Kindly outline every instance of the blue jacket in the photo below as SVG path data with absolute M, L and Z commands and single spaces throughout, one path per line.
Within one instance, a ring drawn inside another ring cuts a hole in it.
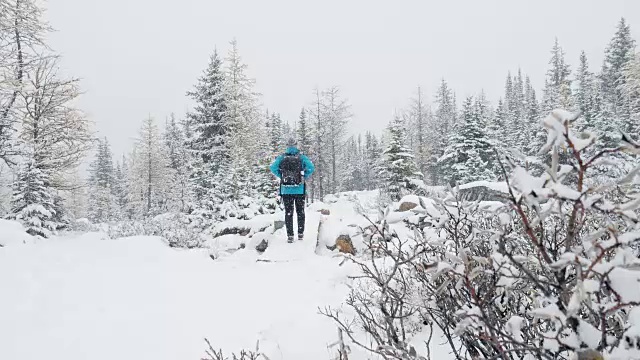
M 288 186 L 280 185 L 280 193 L 283 195 L 301 195 L 305 193 L 305 183 L 299 185 L 293 186 Z M 304 170 L 304 180 L 308 179 L 314 171 L 315 168 L 312 162 L 308 157 L 301 153 L 300 157 L 302 161 L 302 165 Z M 275 160 L 270 166 L 270 170 L 273 174 L 279 178 L 281 178 L 280 168 L 280 163 L 283 159 L 285 155 L 279 155 Z M 301 152 L 295 147 L 288 147 L 285 152 L 285 154 L 298 154 Z

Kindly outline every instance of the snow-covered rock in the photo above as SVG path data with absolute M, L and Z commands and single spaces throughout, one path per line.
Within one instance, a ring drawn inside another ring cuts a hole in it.
M 508 186 L 505 182 L 478 181 L 467 183 L 459 186 L 460 194 L 464 199 L 474 201 L 476 200 L 489 201 L 499 200 L 505 196 L 503 195 L 508 193 Z
M 241 219 L 229 219 L 214 225 L 210 232 L 213 237 L 217 237 L 230 234 L 238 234 L 244 236 L 250 236 L 258 232 L 263 231 L 270 226 L 274 224 L 274 221 L 281 218 L 271 214 L 265 214 L 263 215 L 259 215 L 247 220 Z

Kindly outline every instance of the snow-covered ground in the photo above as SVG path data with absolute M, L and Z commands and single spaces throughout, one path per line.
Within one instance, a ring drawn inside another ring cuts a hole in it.
M 158 237 L 134 237 L 111 240 L 99 233 L 69 235 L 35 243 L 14 241 L 0 250 L 0 359 L 25 360 L 111 360 L 115 359 L 198 360 L 204 356 L 205 336 L 214 347 L 229 352 L 258 347 L 272 360 L 281 359 L 329 360 L 335 357 L 336 349 L 327 347 L 338 339 L 337 329 L 331 320 L 317 313 L 320 307 L 341 305 L 348 293 L 348 276 L 357 270 L 349 263 L 339 266 L 342 259 L 331 254 L 317 255 L 315 251 L 319 213 L 309 211 L 305 241 L 286 244 L 284 230 L 278 230 L 263 255 L 249 248 L 212 260 L 207 250 L 180 250 L 170 248 Z M 353 208 L 344 197 L 327 205 L 334 216 L 356 220 Z M 369 359 L 353 346 L 352 360 Z M 16 236 L 15 223 L 5 222 L 1 226 Z M 447 359 L 446 348 L 441 348 L 441 355 L 438 359 Z

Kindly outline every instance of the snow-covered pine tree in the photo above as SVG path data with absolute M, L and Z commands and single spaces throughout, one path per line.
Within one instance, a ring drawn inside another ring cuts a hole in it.
M 443 78 L 436 94 L 435 99 L 436 108 L 434 116 L 434 122 L 430 128 L 433 130 L 437 143 L 434 144 L 434 149 L 431 155 L 430 163 L 431 169 L 427 172 L 433 176 L 431 183 L 437 185 L 442 183 L 442 175 L 437 165 L 439 159 L 443 154 L 448 145 L 448 140 L 455 125 L 456 121 L 456 113 L 457 111 L 455 95 Z
M 517 123 L 516 114 L 517 104 L 514 85 L 514 79 L 509 70 L 505 82 L 503 101 L 499 101 L 495 116 L 490 123 L 489 128 L 490 128 L 489 137 L 497 139 L 497 144 L 501 149 L 516 148 L 520 145 L 517 136 L 515 128 Z
M 532 85 L 529 76 L 526 76 L 525 83 L 525 99 L 524 112 L 525 110 L 524 118 L 526 134 L 525 135 L 528 140 L 521 144 L 521 149 L 525 155 L 533 155 L 538 151 L 531 145 L 536 142 L 531 140 L 540 137 L 544 137 L 544 133 L 540 130 L 539 121 L 540 116 L 539 109 L 540 105 L 537 99 L 535 90 Z
M 284 137 L 286 139 L 291 137 L 295 137 L 296 131 L 295 127 L 292 127 L 290 123 L 287 121 L 283 121 L 281 120 L 283 125 L 282 126 Z
M 311 152 L 313 135 L 311 131 L 311 127 L 309 123 L 308 115 L 304 108 L 302 108 L 299 117 L 297 127 L 296 135 L 298 142 L 298 146 L 301 152 L 305 153 L 308 157 L 309 156 L 313 157 Z
M 395 116 L 394 120 L 390 122 L 387 129 L 388 135 L 388 141 L 387 146 L 383 153 L 382 167 L 383 171 L 382 177 L 383 187 L 382 191 L 392 201 L 398 201 L 405 195 L 411 192 L 415 187 L 415 180 L 422 180 L 423 176 L 420 172 L 418 168 L 411 150 L 406 144 L 406 126 L 399 116 Z
M 525 118 L 525 90 L 524 88 L 525 82 L 523 81 L 521 69 L 518 70 L 517 76 L 513 77 L 512 99 L 509 105 L 509 121 L 507 137 L 502 140 L 506 141 L 510 141 L 510 147 L 522 150 L 523 144 L 527 143 L 529 140 L 526 129 L 528 125 Z
M 514 89 L 513 78 L 510 71 L 509 71 L 506 78 L 505 83 L 505 89 L 504 102 L 505 110 L 507 113 L 510 124 L 513 116 L 513 110 L 515 102 L 515 96 Z
M 26 229 L 27 233 L 35 236 L 48 237 L 56 230 L 57 225 L 54 219 L 56 215 L 55 211 L 54 196 L 54 189 L 51 187 L 49 178 L 45 170 L 37 164 L 36 157 L 32 155 L 24 157 L 26 158 L 19 171 L 17 178 L 13 185 L 12 209 L 9 217 L 20 221 Z
M 340 162 L 342 171 L 338 179 L 338 191 L 342 192 L 347 191 L 353 191 L 357 189 L 356 180 L 357 173 L 358 155 L 359 157 L 357 143 L 354 136 L 350 136 L 344 143 L 345 144 L 341 147 Z
M 193 90 L 186 93 L 197 103 L 193 111 L 188 113 L 186 120 L 183 124 L 187 147 L 190 154 L 189 170 L 191 189 L 195 197 L 195 206 L 204 210 L 210 210 L 213 199 L 221 197 L 214 195 L 225 191 L 221 187 L 221 181 L 230 164 L 231 158 L 231 134 L 232 128 L 227 115 L 227 106 L 224 94 L 224 75 L 222 71 L 222 62 L 216 50 L 211 56 L 207 67 L 197 82 Z
M 134 220 L 141 219 L 145 216 L 144 189 L 140 180 L 136 172 L 139 166 L 137 164 L 140 160 L 137 154 L 138 150 L 135 144 L 128 156 L 124 157 L 123 173 L 125 174 L 126 184 L 126 208 L 124 209 L 126 216 L 129 220 Z
M 479 180 L 494 180 L 492 165 L 495 155 L 491 148 L 489 139 L 486 133 L 486 111 L 482 105 L 483 101 L 475 102 L 473 96 L 468 96 L 463 105 L 461 121 L 449 138 L 449 144 L 444 154 L 438 161 L 445 180 L 453 186 Z
M 114 174 L 114 183 L 112 191 L 114 195 L 116 204 L 118 211 L 118 220 L 130 219 L 132 218 L 128 212 L 128 191 L 127 186 L 128 182 L 127 175 L 128 174 L 127 161 L 123 154 L 121 161 L 117 161 Z
M 492 145 L 493 145 L 502 151 L 506 147 L 510 146 L 508 136 L 508 128 L 507 121 L 509 115 L 502 98 L 499 98 L 496 109 L 493 115 L 490 119 L 487 125 L 487 135 Z
M 524 81 L 522 76 L 522 72 L 520 68 L 518 68 L 517 76 L 514 76 L 513 83 L 513 94 L 510 112 L 512 113 L 512 118 L 517 122 L 516 127 L 521 127 L 520 123 L 523 117 L 525 100 L 524 95 Z
M 119 211 L 117 203 L 116 190 L 115 192 L 116 180 L 112 158 L 112 154 L 108 140 L 105 138 L 99 140 L 96 151 L 95 157 L 89 167 L 89 197 L 88 218 L 94 223 L 103 223 L 117 220 Z
M 271 173 L 269 167 L 271 163 L 274 159 L 275 155 L 271 147 L 271 128 L 269 125 L 269 118 L 267 114 L 263 120 L 264 125 L 257 128 L 263 135 L 258 136 L 257 143 L 259 152 L 256 157 L 257 161 L 254 166 L 253 173 L 253 178 L 251 183 L 254 200 L 257 200 L 259 207 L 259 212 L 263 213 L 276 211 L 277 205 L 277 199 L 279 182 Z M 249 214 L 248 209 L 244 214 Z
M 249 77 L 247 73 L 247 65 L 243 63 L 239 53 L 236 40 L 230 42 L 231 47 L 225 59 L 224 78 L 224 95 L 226 103 L 226 111 L 225 116 L 231 129 L 230 168 L 227 172 L 223 182 L 224 190 L 224 197 L 236 201 L 245 196 L 251 196 L 251 180 L 258 156 L 260 152 L 258 141 L 263 134 L 264 124 L 261 120 L 261 114 L 258 101 L 259 94 L 254 90 L 255 80 Z
M 178 121 L 176 121 L 175 114 L 172 113 L 167 121 L 165 126 L 164 139 L 165 146 L 168 158 L 168 185 L 167 192 L 168 210 L 175 211 L 186 212 L 189 203 L 191 199 L 190 193 L 188 167 L 189 153 L 185 145 L 186 139 L 182 129 Z
M 575 101 L 571 89 L 572 82 L 570 78 L 571 74 L 570 66 L 565 61 L 563 48 L 559 44 L 557 37 L 551 51 L 551 57 L 549 61 L 550 68 L 547 71 L 546 75 L 542 101 L 540 108 L 542 113 L 549 113 L 554 110 L 560 108 L 569 111 L 574 111 L 575 107 Z M 541 149 L 546 141 L 546 135 L 542 128 L 536 127 L 536 133 L 530 143 L 530 149 Z M 566 149 L 561 154 L 562 157 L 567 157 Z
M 357 153 L 356 158 L 353 165 L 354 170 L 353 171 L 354 190 L 366 190 L 365 180 L 365 176 L 366 158 L 365 146 L 362 139 L 362 134 L 358 134 L 357 141 Z
M 285 135 L 283 123 L 280 114 L 273 112 L 267 119 L 269 126 L 270 147 L 271 153 L 274 155 L 282 153 L 285 146 Z
M 571 88 L 571 78 L 570 80 L 571 71 L 569 66 L 565 61 L 563 48 L 559 44 L 557 37 L 551 51 L 551 57 L 549 61 L 550 68 L 548 70 L 546 76 L 542 104 L 542 112 L 548 113 L 557 108 L 565 109 L 569 111 L 573 110 L 575 102 L 572 95 Z
M 627 128 L 627 132 L 630 134 L 640 134 L 640 54 L 636 54 L 633 59 L 627 64 L 623 73 L 625 80 L 623 85 L 621 85 L 624 94 L 630 101 L 631 113 L 629 126 Z
M 630 28 L 625 19 L 621 18 L 616 31 L 613 37 L 605 50 L 605 56 L 600 76 L 603 101 L 607 103 L 617 124 L 623 130 L 628 130 L 627 121 L 631 115 L 630 110 L 630 99 L 624 94 L 625 81 L 624 70 L 628 63 L 633 60 L 635 53 L 635 41 L 632 36 Z
M 167 206 L 166 195 L 168 183 L 168 178 L 167 171 L 168 167 L 166 151 L 158 127 L 154 121 L 153 117 L 149 116 L 144 120 L 135 144 L 134 153 L 135 158 L 132 169 L 133 178 L 131 180 L 133 187 L 133 192 L 141 195 L 142 215 L 146 217 L 154 216 L 167 210 Z
M 365 136 L 365 148 L 363 156 L 364 158 L 363 176 L 366 190 L 373 190 L 378 188 L 381 184 L 381 176 L 382 168 L 381 164 L 382 154 L 381 142 L 376 136 L 376 135 L 368 131 Z
M 593 130 L 594 126 L 595 114 L 598 107 L 595 102 L 597 98 L 596 93 L 597 89 L 594 74 L 589 69 L 589 65 L 586 53 L 582 50 L 580 57 L 580 63 L 576 75 L 577 88 L 575 92 L 575 96 L 577 108 L 581 113 L 581 129 L 589 129 Z

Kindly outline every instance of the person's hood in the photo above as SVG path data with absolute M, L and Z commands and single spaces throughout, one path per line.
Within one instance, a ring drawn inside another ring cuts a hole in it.
M 285 153 L 288 154 L 296 155 L 297 154 L 300 152 L 298 148 L 294 146 L 290 146 L 286 149 Z

